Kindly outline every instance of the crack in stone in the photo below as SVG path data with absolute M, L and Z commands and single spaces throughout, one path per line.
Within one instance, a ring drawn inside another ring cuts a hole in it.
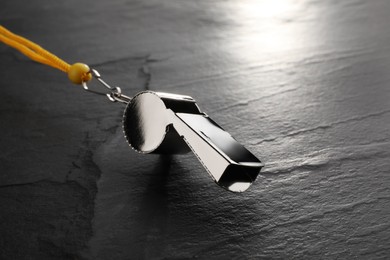
M 144 64 L 138 69 L 138 73 L 137 74 L 138 78 L 143 80 L 143 86 L 144 90 L 150 90 L 150 84 L 152 77 L 152 76 L 149 65 L 150 61 L 148 57 L 144 59 Z
M 166 60 L 168 59 L 161 59 L 151 58 L 151 54 L 146 54 L 148 55 L 134 56 L 126 57 L 110 60 L 100 62 L 91 64 L 88 64 L 92 67 L 99 67 L 113 64 L 120 63 L 128 61 L 146 61 L 149 63 L 154 63 L 161 62 Z
M 44 182 L 48 182 L 63 183 L 61 182 L 57 182 L 47 179 L 41 179 L 39 180 L 30 182 L 16 183 L 1 185 L 0 184 L 0 189 L 4 188 L 17 187 L 23 186 L 34 185 Z

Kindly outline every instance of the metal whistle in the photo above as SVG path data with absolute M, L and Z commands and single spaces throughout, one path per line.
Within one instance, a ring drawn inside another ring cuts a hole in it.
M 126 138 L 131 147 L 141 153 L 158 153 L 162 154 L 181 153 L 186 153 L 192 150 L 209 174 L 218 185 L 230 191 L 237 192 L 245 191 L 256 178 L 263 165 L 256 157 L 205 114 L 201 112 L 194 99 L 188 96 L 156 92 L 146 91 L 137 94 L 128 103 L 124 112 L 123 127 Z

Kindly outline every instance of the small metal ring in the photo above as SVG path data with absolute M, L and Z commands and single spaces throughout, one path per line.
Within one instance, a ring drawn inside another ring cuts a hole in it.
M 88 72 L 91 73 L 93 77 L 97 79 L 101 85 L 103 85 L 106 89 L 110 90 L 108 93 L 91 89 L 88 86 L 86 81 L 82 81 L 82 85 L 85 90 L 92 93 L 106 96 L 110 101 L 115 102 L 120 101 L 118 102 L 127 103 L 131 100 L 131 98 L 121 93 L 121 89 L 118 87 L 112 87 L 102 79 L 100 74 L 97 70 L 93 69 L 92 69 Z

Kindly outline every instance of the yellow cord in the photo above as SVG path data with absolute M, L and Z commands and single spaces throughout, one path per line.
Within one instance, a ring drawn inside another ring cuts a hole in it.
M 89 81 L 92 77 L 88 65 L 81 63 L 76 63 L 71 65 L 53 54 L 44 49 L 35 43 L 25 38 L 18 35 L 14 34 L 2 26 L 0 24 L 0 41 L 18 50 L 25 55 L 31 59 L 35 61 L 52 67 L 60 70 L 68 74 L 69 79 L 76 84 L 80 84 L 84 81 Z

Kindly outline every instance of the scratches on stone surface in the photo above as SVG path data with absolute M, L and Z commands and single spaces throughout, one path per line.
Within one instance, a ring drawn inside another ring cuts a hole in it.
M 338 163 L 342 163 L 343 161 L 360 160 L 368 160 L 374 158 L 390 158 L 390 142 L 379 142 L 370 144 L 333 148 L 329 148 L 317 151 L 300 158 L 295 158 L 291 160 L 286 160 L 271 162 L 267 163 L 264 169 L 260 174 L 265 175 L 270 175 L 291 173 L 295 171 L 306 171 L 317 170 L 321 168 L 327 167 L 331 164 Z
M 354 211 L 358 207 L 373 204 L 380 200 L 389 200 L 390 196 L 382 196 L 380 197 L 368 198 L 359 200 L 344 204 L 337 204 L 323 207 L 319 209 L 315 209 L 313 212 L 307 213 L 305 215 L 294 218 L 288 221 L 279 221 L 281 220 L 272 221 L 266 224 L 262 225 L 264 227 L 258 231 L 244 236 L 247 238 L 258 235 L 260 233 L 271 231 L 279 227 L 288 227 L 292 225 L 299 224 L 305 224 L 319 218 L 323 218 L 325 215 L 337 212 Z
M 312 128 L 299 130 L 291 132 L 285 135 L 290 137 L 298 135 L 304 133 L 314 131 L 318 129 L 323 129 L 330 128 L 337 125 L 356 121 L 360 121 L 373 117 L 381 116 L 390 112 L 390 110 L 384 110 L 382 111 L 381 111 L 364 115 L 358 116 L 353 117 L 338 121 L 332 122 L 326 125 L 320 125 Z
M 364 115 L 360 115 L 337 121 L 331 122 L 330 123 L 316 126 L 310 128 L 306 128 L 298 130 L 285 133 L 284 135 L 271 137 L 273 136 L 262 139 L 251 144 L 252 145 L 258 145 L 265 142 L 270 142 L 281 139 L 292 137 L 314 131 L 327 129 L 342 124 L 344 124 L 356 121 L 360 121 L 365 120 L 372 117 L 376 117 L 384 115 L 390 112 L 390 110 L 384 110 L 382 111 L 376 112 Z
M 286 227 L 290 227 L 297 224 L 305 224 L 319 218 L 323 218 L 326 214 L 334 212 L 339 210 L 343 210 L 344 207 L 350 209 L 360 204 L 370 203 L 366 199 L 365 201 L 361 201 L 348 205 L 329 208 L 326 210 L 315 211 L 309 214 L 305 214 L 304 216 L 300 216 L 292 219 L 288 221 L 284 221 L 280 216 L 275 219 L 262 224 L 256 227 L 253 231 L 249 231 L 245 234 L 233 234 L 229 235 L 229 237 L 215 241 L 208 246 L 198 251 L 194 254 L 196 257 L 200 257 L 211 251 L 214 251 L 229 244 L 239 244 L 251 238 L 263 235 L 269 236 L 272 232 L 280 228 Z
M 232 69 L 207 75 L 191 80 L 180 82 L 166 86 L 167 89 L 172 88 L 176 88 L 183 87 L 189 85 L 199 84 L 203 82 L 209 81 L 213 81 L 232 78 L 240 76 L 250 76 L 254 74 L 259 74 L 270 73 L 276 71 L 284 70 L 288 73 L 289 69 L 294 69 L 298 66 L 312 65 L 320 63 L 324 63 L 349 59 L 368 54 L 372 52 L 365 49 L 360 49 L 352 50 L 351 49 L 338 51 L 317 53 L 310 57 L 306 57 L 301 59 L 297 61 L 275 61 L 267 63 L 263 62 L 257 64 L 252 62 L 249 66 L 243 66 L 238 69 Z M 248 90 L 247 86 L 245 89 Z
M 298 90 L 300 88 L 289 88 L 291 89 L 286 89 L 281 91 L 266 95 L 250 99 L 248 99 L 244 101 L 235 102 L 230 105 L 222 107 L 212 111 L 212 112 L 216 112 L 225 111 L 228 109 L 229 109 L 241 106 L 246 106 L 251 103 L 254 102 L 269 98 L 283 94 L 284 94 Z

